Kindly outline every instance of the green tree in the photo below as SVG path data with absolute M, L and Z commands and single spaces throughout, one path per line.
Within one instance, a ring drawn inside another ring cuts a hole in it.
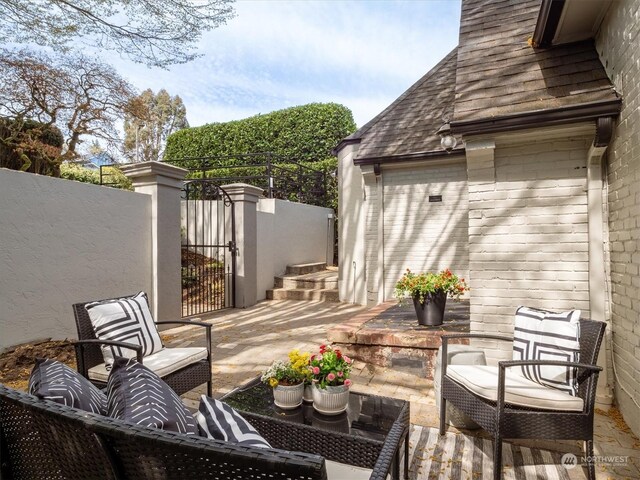
M 131 161 L 157 161 L 162 160 L 167 138 L 170 134 L 181 129 L 189 127 L 186 115 L 186 108 L 179 96 L 170 96 L 166 90 L 162 89 L 156 94 L 150 89 L 146 89 L 140 96 L 135 99 L 136 107 L 133 114 L 126 115 L 124 125 L 125 138 L 123 151 L 126 157 Z
M 61 154 L 64 140 L 61 132 L 55 126 L 29 120 L 0 118 L 0 167 L 53 176 L 60 176 Z
M 224 24 L 234 16 L 233 0 L 206 0 L 202 1 L 184 0 L 32 0 L 0 0 L 0 43 L 32 43 L 51 47 L 58 51 L 67 52 L 74 46 L 86 45 L 118 52 L 136 62 L 161 67 L 188 62 L 196 58 L 195 48 L 203 33 Z

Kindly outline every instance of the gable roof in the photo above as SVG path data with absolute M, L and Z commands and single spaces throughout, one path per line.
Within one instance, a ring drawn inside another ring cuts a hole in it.
M 391 157 L 437 151 L 444 153 L 440 145 L 440 136 L 436 133 L 443 123 L 443 116 L 452 116 L 455 84 L 455 76 L 457 51 L 456 48 L 383 111 L 353 134 L 345 139 L 346 143 L 361 141 L 356 160 L 373 159 L 383 157 Z
M 468 122 L 579 105 L 588 105 L 596 103 L 618 103 L 619 99 L 601 63 L 593 42 L 589 40 L 545 50 L 534 49 L 527 43 L 533 33 L 542 0 L 463 0 L 457 63 L 455 103 L 452 127 Z
M 534 31 L 543 0 L 462 0 L 459 45 L 438 64 L 377 116 L 352 135 L 344 139 L 336 149 L 352 143 L 361 144 L 353 163 L 359 164 L 427 158 L 444 153 L 437 130 L 445 123 L 443 117 L 448 117 L 453 133 L 476 133 L 502 131 L 589 120 L 601 117 L 613 117 L 619 114 L 621 102 L 601 63 L 592 40 L 558 46 L 545 50 L 533 48 L 529 43 Z M 465 149 L 461 146 L 453 152 L 460 153 Z

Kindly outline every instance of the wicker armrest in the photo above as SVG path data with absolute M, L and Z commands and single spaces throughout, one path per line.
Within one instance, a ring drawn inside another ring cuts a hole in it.
M 502 361 L 498 362 L 498 365 L 501 370 L 516 366 L 534 365 L 547 366 L 560 366 L 573 367 L 600 372 L 603 368 L 597 365 L 574 362 L 570 362 L 555 360 L 511 360 L 509 361 Z
M 110 345 L 133 350 L 136 352 L 136 358 L 139 363 L 143 363 L 142 347 L 143 346 L 124 342 L 95 339 L 90 339 L 86 340 L 77 340 L 73 342 L 74 347 L 76 351 L 77 364 L 78 372 L 85 377 L 87 377 L 88 370 L 84 365 L 84 347 L 87 345 Z
M 179 325 L 194 326 L 205 328 L 206 338 L 206 345 L 207 351 L 210 357 L 211 349 L 211 333 L 212 325 L 203 322 L 199 322 L 179 320 L 172 320 L 170 321 L 155 321 L 156 325 L 179 324 Z

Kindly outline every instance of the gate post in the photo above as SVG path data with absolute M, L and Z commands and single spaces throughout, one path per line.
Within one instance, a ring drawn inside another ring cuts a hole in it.
M 181 238 L 180 234 L 181 218 L 180 198 L 183 181 L 188 171 L 172 165 L 153 161 L 120 166 L 122 171 L 131 181 L 136 192 L 151 195 L 151 218 L 152 240 L 151 250 L 152 258 L 152 286 L 150 310 L 156 320 L 175 320 L 181 318 L 181 263 L 180 252 Z
M 243 183 L 225 185 L 221 187 L 229 196 L 233 202 L 235 213 L 235 237 L 237 249 L 236 262 L 235 304 L 236 308 L 244 308 L 257 304 L 257 204 L 263 193 L 263 189 Z

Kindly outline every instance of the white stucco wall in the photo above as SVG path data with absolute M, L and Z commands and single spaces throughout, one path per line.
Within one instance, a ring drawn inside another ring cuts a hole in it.
M 266 299 L 266 290 L 274 287 L 274 276 L 282 275 L 288 265 L 321 262 L 325 262 L 333 256 L 334 226 L 334 213 L 332 209 L 275 199 L 260 199 L 257 205 L 257 245 L 258 269 L 257 290 L 258 300 Z
M 71 307 L 73 303 L 113 297 L 142 290 L 151 292 L 151 198 L 147 195 L 4 169 L 0 169 L 0 254 L 0 350 L 12 345 L 49 337 L 55 339 L 76 338 L 76 329 Z
M 366 279 L 365 252 L 365 230 L 366 218 L 364 212 L 364 183 L 360 168 L 353 165 L 353 159 L 358 149 L 358 145 L 348 145 L 338 152 L 338 184 L 339 188 L 338 207 L 338 225 L 339 285 L 339 299 L 344 302 L 363 304 L 367 304 L 365 277 Z
M 608 192 L 611 276 L 610 280 L 613 357 L 616 375 L 615 382 L 615 398 L 626 421 L 636 435 L 640 435 L 640 326 L 640 52 L 640 0 L 620 0 L 612 3 L 596 37 L 596 47 L 609 77 L 623 98 L 622 110 L 616 125 L 613 138 L 607 152 L 608 174 Z

